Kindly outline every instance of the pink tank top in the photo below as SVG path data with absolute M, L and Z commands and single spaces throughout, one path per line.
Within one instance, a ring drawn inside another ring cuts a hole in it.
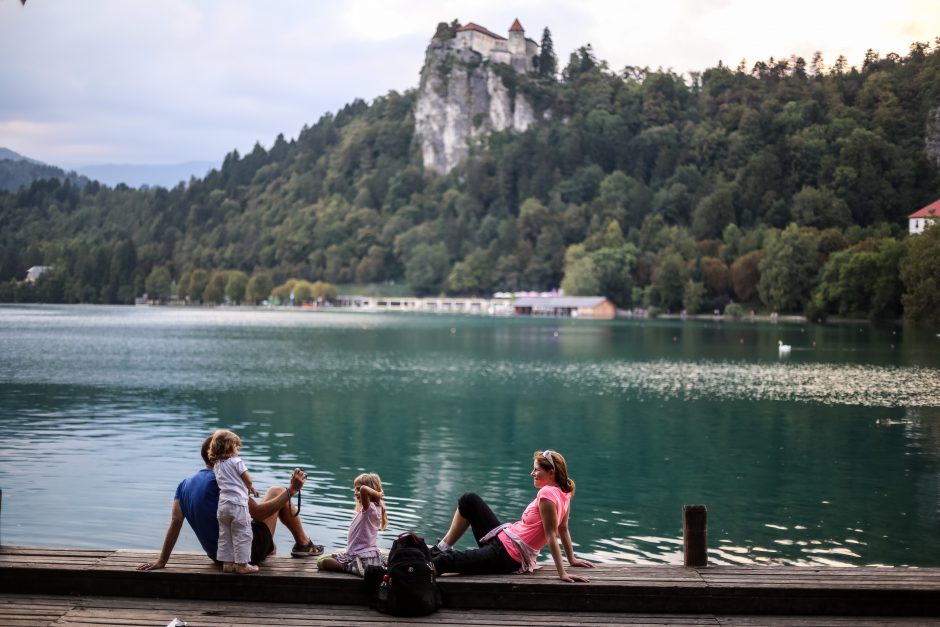
M 547 486 L 540 489 L 536 497 L 525 509 L 522 515 L 522 519 L 510 525 L 509 529 L 534 550 L 539 551 L 545 546 L 547 541 L 539 509 L 539 502 L 544 499 L 551 501 L 556 507 L 557 519 L 559 524 L 564 520 L 570 509 L 571 494 L 563 492 L 558 486 Z M 522 558 L 514 544 L 505 534 L 501 532 L 499 538 L 507 552 L 513 559 L 521 562 Z

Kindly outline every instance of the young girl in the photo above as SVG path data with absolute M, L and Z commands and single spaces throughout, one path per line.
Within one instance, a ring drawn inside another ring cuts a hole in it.
M 384 566 L 385 559 L 379 550 L 376 541 L 378 531 L 387 528 L 387 514 L 383 500 L 384 496 L 380 477 L 375 473 L 362 473 L 354 481 L 354 488 L 356 499 L 356 512 L 349 526 L 346 551 L 334 553 L 317 561 L 317 565 L 320 570 L 342 571 L 362 577 L 365 573 L 365 565 Z
M 253 536 L 248 508 L 248 495 L 259 496 L 243 461 L 237 456 L 242 443 L 238 435 L 228 430 L 217 430 L 212 437 L 208 453 L 220 492 L 217 513 L 219 525 L 219 535 L 217 559 L 223 563 L 223 572 L 244 574 L 258 572 L 258 566 L 249 564 Z

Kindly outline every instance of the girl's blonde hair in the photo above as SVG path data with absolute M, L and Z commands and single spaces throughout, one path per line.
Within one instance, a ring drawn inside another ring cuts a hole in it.
M 242 444 L 240 437 L 232 431 L 220 429 L 213 434 L 209 447 L 208 454 L 210 462 L 214 463 L 220 460 L 236 456 L 239 448 Z
M 355 478 L 354 483 L 354 487 L 361 486 L 366 486 L 378 492 L 382 492 L 382 485 L 380 477 L 377 473 L 362 473 Z M 380 499 L 376 502 L 380 509 L 381 515 L 380 530 L 384 530 L 388 524 L 388 519 L 384 499 Z M 355 511 L 358 512 L 362 510 L 361 500 L 357 497 Z
M 568 472 L 566 460 L 561 454 L 553 450 L 547 449 L 543 451 L 536 451 L 533 456 L 534 461 L 544 470 L 549 471 L 554 471 L 556 482 L 562 491 L 574 495 L 575 489 L 575 482 L 568 476 Z

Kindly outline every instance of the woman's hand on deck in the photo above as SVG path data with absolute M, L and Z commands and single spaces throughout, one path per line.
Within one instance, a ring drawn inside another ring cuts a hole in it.
M 136 570 L 145 571 L 161 569 L 165 568 L 166 562 L 162 562 L 159 560 L 156 561 L 148 562 L 139 565 Z
M 569 566 L 574 567 L 590 568 L 594 568 L 595 566 L 594 564 L 586 560 L 580 559 L 575 559 L 569 562 Z
M 573 575 L 569 573 L 565 573 L 565 575 L 560 577 L 561 580 L 567 582 L 589 582 L 589 578 L 577 575 Z

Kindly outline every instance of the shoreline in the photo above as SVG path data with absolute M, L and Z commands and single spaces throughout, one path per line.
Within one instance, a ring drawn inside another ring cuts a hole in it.
M 491 313 L 483 311 L 437 310 L 424 310 L 385 308 L 366 308 L 306 305 L 297 306 L 283 305 L 234 305 L 230 304 L 212 305 L 197 305 L 174 302 L 162 304 L 148 303 L 137 303 L 133 305 L 82 303 L 43 303 L 20 302 L 16 303 L 0 303 L 0 307 L 21 307 L 38 306 L 42 307 L 123 308 L 147 307 L 173 309 L 255 311 L 278 311 L 283 312 L 377 314 L 393 313 L 439 315 L 512 319 L 544 319 L 607 322 L 612 320 L 582 316 L 519 315 L 506 311 Z M 643 310 L 628 311 L 619 309 L 614 320 L 653 320 L 715 322 L 735 322 L 805 324 L 821 326 L 834 325 L 903 326 L 906 322 L 902 319 L 880 320 L 876 321 L 860 318 L 829 317 L 823 321 L 813 321 L 801 314 L 756 314 L 733 317 L 722 314 L 692 314 L 662 313 L 650 315 Z

